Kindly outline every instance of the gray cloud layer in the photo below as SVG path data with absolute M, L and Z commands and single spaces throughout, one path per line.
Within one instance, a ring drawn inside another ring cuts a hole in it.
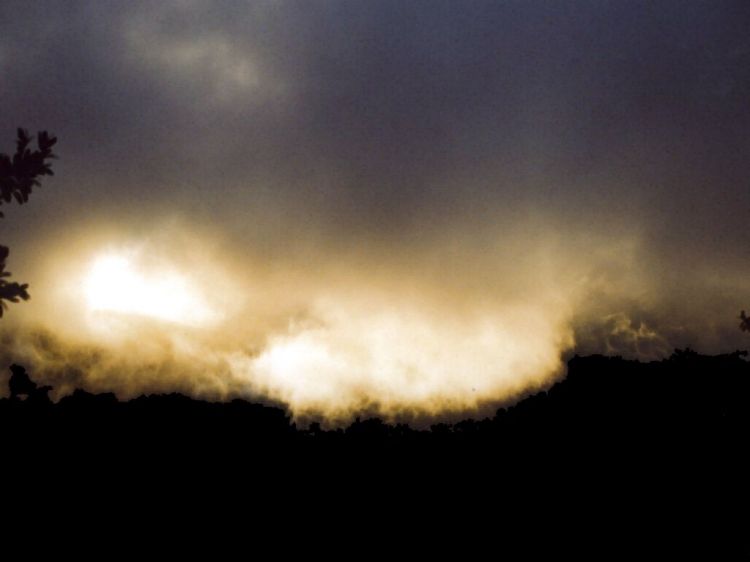
M 745 161 L 750 45 L 746 32 L 749 13 L 743 2 L 577 3 L 324 3 L 34 3 L 2 3 L 3 100 L 5 129 L 21 122 L 55 129 L 68 142 L 61 166 L 69 175 L 91 174 L 106 198 L 172 200 L 208 204 L 210 190 L 231 197 L 260 197 L 250 185 L 314 204 L 343 221 L 362 205 L 383 221 L 403 219 L 425 208 L 483 196 L 494 202 L 530 198 L 533 203 L 609 204 L 612 200 L 646 197 L 645 205 L 678 195 L 695 203 L 709 188 L 724 195 L 739 194 Z

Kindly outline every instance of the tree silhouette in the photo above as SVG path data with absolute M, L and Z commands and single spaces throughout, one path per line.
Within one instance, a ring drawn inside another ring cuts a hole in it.
M 750 317 L 746 316 L 746 314 L 744 310 L 742 310 L 740 314 L 739 318 L 741 321 L 740 325 L 740 329 L 743 331 L 750 331 Z
M 16 151 L 12 158 L 8 154 L 0 153 L 0 205 L 10 203 L 14 199 L 20 204 L 26 203 L 34 187 L 41 185 L 40 178 L 46 175 L 53 175 L 51 163 L 47 161 L 56 157 L 51 150 L 57 141 L 56 137 L 50 135 L 45 131 L 40 131 L 37 136 L 37 150 L 32 150 L 29 146 L 33 139 L 26 130 L 19 128 L 17 132 Z M 0 245 L 0 318 L 7 306 L 5 301 L 16 302 L 29 299 L 28 284 L 21 284 L 9 281 L 11 273 L 6 270 L 6 261 L 10 252 L 7 247 Z M 4 216 L 0 211 L 0 219 Z

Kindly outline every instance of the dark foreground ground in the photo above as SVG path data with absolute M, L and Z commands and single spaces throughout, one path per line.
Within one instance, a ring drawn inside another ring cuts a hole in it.
M 202 502 L 214 503 L 207 513 L 221 514 L 228 503 L 243 513 L 263 513 L 287 523 L 350 525 L 356 521 L 384 536 L 428 522 L 430 546 L 460 536 L 465 548 L 488 541 L 503 552 L 545 553 L 613 558 L 621 555 L 739 559 L 750 556 L 748 486 L 750 475 L 750 364 L 742 353 L 708 357 L 679 350 L 668 360 L 648 363 L 598 356 L 572 358 L 565 380 L 483 420 L 469 420 L 420 431 L 375 419 L 359 420 L 342 430 L 296 429 L 285 411 L 237 400 L 225 404 L 197 401 L 178 395 L 149 396 L 119 403 L 113 395 L 94 395 L 79 391 L 53 405 L 41 390 L 24 399 L 0 399 L 0 420 L 6 489 L 26 497 L 61 494 L 67 502 L 93 498 L 96 502 L 150 506 L 140 516 L 153 517 L 154 500 L 161 510 L 189 512 Z

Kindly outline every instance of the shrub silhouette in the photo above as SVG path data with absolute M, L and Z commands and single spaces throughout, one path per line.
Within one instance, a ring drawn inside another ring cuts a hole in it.
M 16 364 L 10 365 L 11 376 L 8 383 L 10 391 L 10 400 L 18 400 L 22 395 L 32 402 L 44 402 L 49 403 L 48 392 L 53 388 L 50 386 L 38 386 L 28 375 L 24 367 Z
M 45 131 L 40 131 L 37 136 L 37 150 L 30 149 L 32 138 L 25 129 L 19 128 L 17 132 L 16 151 L 12 157 L 0 152 L 0 205 L 10 203 L 15 199 L 19 204 L 26 203 L 34 187 L 41 185 L 40 178 L 46 175 L 53 175 L 50 160 L 57 157 L 51 150 L 57 141 L 56 137 L 50 135 Z M 16 302 L 29 299 L 28 284 L 22 284 L 7 280 L 12 275 L 6 268 L 6 261 L 10 252 L 6 246 L 0 245 L 0 318 L 7 306 L 6 302 Z M 4 216 L 0 211 L 0 219 Z

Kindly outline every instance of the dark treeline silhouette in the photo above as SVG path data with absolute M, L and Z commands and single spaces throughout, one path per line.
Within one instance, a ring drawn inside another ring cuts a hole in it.
M 33 188 L 41 185 L 41 177 L 53 175 L 50 160 L 57 156 L 51 151 L 58 139 L 45 131 L 40 131 L 37 136 L 37 149 L 33 150 L 29 147 L 33 139 L 25 129 L 17 128 L 16 152 L 12 156 L 0 152 L 0 205 L 11 203 L 14 199 L 19 205 L 27 202 Z M 8 281 L 11 273 L 6 270 L 6 262 L 9 255 L 9 250 L 6 246 L 0 245 L 0 318 L 7 306 L 6 302 L 17 302 L 29 299 L 28 284 Z M 0 219 L 4 216 L 0 211 Z
M 49 386 L 38 387 L 22 366 L 11 365 L 10 398 L 0 400 L 0 418 L 14 445 L 55 446 L 63 435 L 66 444 L 96 445 L 105 449 L 118 446 L 121 441 L 171 447 L 226 447 L 225 452 L 241 456 L 256 444 L 304 450 L 340 448 L 378 452 L 403 448 L 408 452 L 479 446 L 488 456 L 512 449 L 535 453 L 577 449 L 609 453 L 651 448 L 652 455 L 663 456 L 672 448 L 697 451 L 717 444 L 733 446 L 750 436 L 750 362 L 745 360 L 746 352 L 715 356 L 702 356 L 688 349 L 676 351 L 668 360 L 647 363 L 606 356 L 575 357 L 568 362 L 568 376 L 547 390 L 529 396 L 512 406 L 499 409 L 494 417 L 480 420 L 469 419 L 453 424 L 437 423 L 421 431 L 404 424 L 389 424 L 377 418 L 357 419 L 346 428 L 324 429 L 317 422 L 299 429 L 286 411 L 237 399 L 227 403 L 212 403 L 175 394 L 145 396 L 122 403 L 112 394 L 93 395 L 81 389 L 53 404 L 48 396 Z
M 746 460 L 750 434 L 750 365 L 743 352 L 711 357 L 682 349 L 663 361 L 646 363 L 605 356 L 575 357 L 569 361 L 567 377 L 546 391 L 536 393 L 486 419 L 436 424 L 424 431 L 375 419 L 358 419 L 345 428 L 296 427 L 287 411 L 240 400 L 216 404 L 175 394 L 145 396 L 123 403 L 112 394 L 91 394 L 80 389 L 53 404 L 48 397 L 49 387 L 39 387 L 20 365 L 11 366 L 10 398 L 0 400 L 3 469 L 11 469 L 5 486 L 27 495 L 31 481 L 41 490 L 68 490 L 70 502 L 79 502 L 82 495 L 103 493 L 108 502 L 122 502 L 130 495 L 152 505 L 184 506 L 189 514 L 198 501 L 219 497 L 237 513 L 278 513 L 292 496 L 314 514 L 336 501 L 348 506 L 343 519 L 370 521 L 367 533 L 379 532 L 373 505 L 387 510 L 399 504 L 402 527 L 390 526 L 388 533 L 407 532 L 420 516 L 434 523 L 434 540 L 477 535 L 527 555 L 587 554 L 610 560 L 613 555 L 687 555 L 726 559 L 750 554 L 746 530 L 750 466 Z M 526 530 L 520 543 L 498 523 L 503 518 Z

